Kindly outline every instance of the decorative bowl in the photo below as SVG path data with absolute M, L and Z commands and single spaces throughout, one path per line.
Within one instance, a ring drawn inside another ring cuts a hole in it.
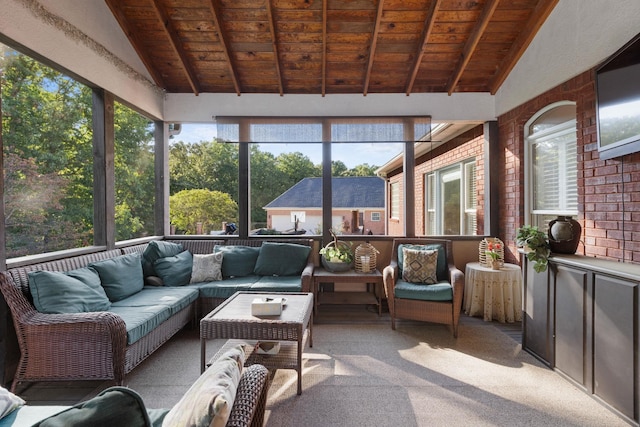
M 327 261 L 324 256 L 321 256 L 321 261 L 323 266 L 326 270 L 334 273 L 343 272 L 349 271 L 352 267 L 352 263 L 340 262 L 335 262 Z

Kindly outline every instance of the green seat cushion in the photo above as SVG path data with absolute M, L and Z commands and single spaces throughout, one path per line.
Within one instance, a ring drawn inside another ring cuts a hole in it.
M 79 426 L 92 426 L 96 427 L 105 426 L 150 427 L 151 423 L 142 398 L 133 390 L 125 387 L 115 386 L 103 391 L 95 397 L 84 402 L 80 403 L 47 418 L 33 426 L 46 427 Z
M 301 280 L 300 276 L 262 276 L 258 281 L 251 286 L 251 291 L 266 292 L 300 292 L 302 289 Z
M 307 260 L 311 249 L 309 246 L 289 243 L 263 242 L 254 269 L 254 273 L 258 275 L 269 276 L 281 276 L 300 275 L 307 264 Z
M 111 303 L 101 284 L 100 277 L 95 269 L 89 268 L 83 268 L 67 272 L 37 271 L 28 273 L 29 286 L 36 309 L 41 312 L 50 314 L 63 313 L 72 313 L 106 311 L 111 307 Z
M 229 245 L 227 246 L 219 245 L 214 246 L 214 252 L 223 252 L 222 273 L 223 278 L 248 276 L 253 274 L 257 259 L 259 255 L 260 249 L 259 247 L 254 247 L 238 245 Z
M 400 270 L 399 277 L 402 277 L 402 269 L 404 260 L 403 253 L 403 247 L 416 250 L 438 250 L 438 259 L 437 263 L 436 274 L 438 281 L 449 281 L 449 273 L 447 260 L 444 245 L 437 243 L 439 244 L 427 244 L 423 245 L 417 244 L 402 244 L 398 245 L 398 255 L 397 253 L 398 266 Z
M 211 298 L 221 298 L 225 299 L 231 296 L 238 291 L 246 291 L 250 290 L 252 285 L 260 279 L 259 276 L 252 275 L 248 276 L 229 278 L 219 281 L 207 282 L 189 286 L 197 286 L 200 292 L 200 297 Z
M 431 301 L 452 301 L 453 295 L 452 286 L 447 282 L 440 282 L 428 285 L 411 283 L 400 280 L 396 283 L 394 290 L 394 294 L 396 298 Z
M 186 287 L 151 287 L 147 286 L 137 293 L 123 300 L 113 303 L 111 307 L 141 307 L 158 305 L 162 305 L 168 307 L 172 316 L 198 299 L 199 293 L 198 288 Z
M 132 253 L 92 263 L 88 266 L 95 269 L 99 274 L 102 286 L 111 302 L 118 301 L 138 292 L 143 288 L 144 282 L 141 258 L 140 253 Z
M 157 259 L 154 263 L 154 268 L 156 275 L 162 279 L 164 286 L 183 286 L 189 284 L 191 278 L 193 262 L 193 255 L 188 251 L 184 251 L 176 255 Z
M 183 245 L 166 241 L 154 241 L 149 242 L 142 255 L 142 259 L 144 276 L 155 276 L 154 263 L 157 259 L 174 256 L 184 251 Z
M 154 305 L 136 306 L 131 307 L 112 305 L 110 311 L 120 316 L 125 323 L 127 338 L 127 345 L 131 345 L 147 335 L 172 315 L 172 310 L 170 306 L 159 304 Z

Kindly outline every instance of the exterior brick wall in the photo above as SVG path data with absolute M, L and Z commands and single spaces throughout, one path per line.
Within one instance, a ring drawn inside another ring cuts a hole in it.
M 484 151 L 483 147 L 484 138 L 481 125 L 471 130 L 434 149 L 431 153 L 416 158 L 415 177 L 415 189 L 414 187 L 416 216 L 415 232 L 418 236 L 425 235 L 425 222 L 426 218 L 424 193 L 425 179 L 425 174 L 475 157 L 476 162 L 477 228 L 476 234 L 480 235 L 484 233 Z M 389 219 L 389 235 L 400 236 L 404 235 L 403 218 L 397 220 Z M 404 195 L 403 188 L 403 174 L 399 173 L 389 178 L 389 183 L 399 182 L 401 189 L 401 199 Z
M 516 229 L 524 223 L 524 124 L 539 110 L 552 103 L 566 100 L 575 102 L 577 115 L 578 197 L 578 220 L 583 227 L 581 243 L 576 253 L 595 257 L 636 263 L 640 263 L 640 154 L 634 154 L 608 160 L 600 160 L 597 148 L 597 138 L 595 84 L 593 71 L 587 71 L 504 114 L 498 118 L 500 144 L 505 155 L 504 168 L 499 171 L 504 186 L 500 192 L 500 237 L 508 247 L 505 256 L 509 262 L 520 262 L 515 246 Z

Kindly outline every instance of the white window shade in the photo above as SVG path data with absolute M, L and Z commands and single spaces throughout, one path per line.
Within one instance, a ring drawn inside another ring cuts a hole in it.
M 217 133 L 218 138 L 228 142 L 281 143 L 321 142 L 325 141 L 345 143 L 380 142 L 406 142 L 431 141 L 431 116 L 413 116 L 411 117 L 360 117 L 344 118 L 322 117 L 300 118 L 262 117 L 216 117 Z

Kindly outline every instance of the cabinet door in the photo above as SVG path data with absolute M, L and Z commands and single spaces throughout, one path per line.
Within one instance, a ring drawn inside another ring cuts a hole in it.
M 638 283 L 615 278 L 600 274 L 595 274 L 594 341 L 593 363 L 594 367 L 594 394 L 606 401 L 629 418 L 634 419 L 636 402 L 634 398 L 638 372 L 635 357 L 638 322 Z
M 532 264 L 524 256 L 523 266 L 524 276 L 523 280 L 524 290 L 523 295 L 524 299 L 523 310 L 523 348 L 549 364 L 552 360 L 551 319 L 549 307 L 552 307 L 552 295 L 550 291 L 548 275 L 548 270 L 539 274 L 533 270 Z
M 587 351 L 586 338 L 587 324 L 589 317 L 590 296 L 588 287 L 590 282 L 590 275 L 588 271 L 557 264 L 555 274 L 555 367 L 586 388 L 587 387 L 586 368 Z

